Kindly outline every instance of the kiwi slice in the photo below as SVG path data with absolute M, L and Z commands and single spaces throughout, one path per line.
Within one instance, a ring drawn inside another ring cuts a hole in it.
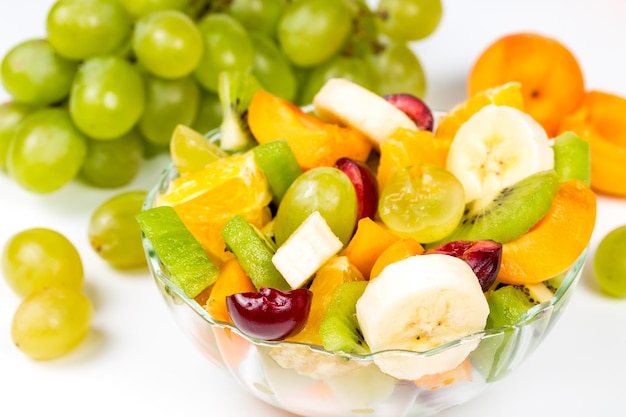
M 517 286 L 507 285 L 500 287 L 488 294 L 487 299 L 490 310 L 485 329 L 499 329 L 518 324 L 529 310 L 537 304 L 549 301 L 554 294 L 554 289 L 544 283 Z M 493 381 L 501 378 L 509 372 L 508 361 L 509 356 L 515 352 L 515 331 L 512 327 L 501 332 L 484 338 L 471 357 L 472 362 L 478 371 L 483 374 L 488 381 Z
M 367 285 L 367 281 L 353 281 L 340 284 L 333 291 L 328 307 L 321 320 L 319 330 L 323 345 L 326 350 L 333 352 L 342 352 L 362 354 L 369 353 L 369 349 L 360 331 L 356 317 L 356 303 L 363 293 Z
M 491 198 L 483 198 L 475 200 L 467 204 L 459 226 L 439 244 L 459 240 L 486 240 L 490 239 L 502 243 L 509 242 L 516 239 L 525 233 L 533 226 L 548 212 L 559 189 L 559 177 L 554 170 L 546 170 L 531 175 L 510 186 L 504 188 Z
M 163 264 L 169 272 L 172 283 L 183 290 L 189 298 L 194 298 L 206 288 L 214 283 L 219 275 L 219 269 L 210 259 L 202 247 L 185 226 L 174 209 L 169 206 L 160 206 L 143 211 L 136 215 L 136 219 L 143 233 L 149 241 Z
M 273 195 L 273 202 L 278 205 L 291 183 L 303 172 L 286 140 L 280 139 L 261 144 L 253 148 L 255 160 L 264 173 L 267 179 Z
M 247 121 L 247 110 L 251 100 L 255 93 L 262 88 L 259 82 L 251 73 L 234 71 L 224 71 L 219 74 L 218 83 L 218 95 L 222 111 L 223 118 L 220 126 L 221 130 L 220 147 L 227 152 L 241 152 L 252 148 L 256 143 L 249 128 Z
M 275 246 L 272 241 L 260 232 L 255 226 L 248 223 L 242 215 L 235 215 L 226 223 L 222 229 L 222 235 L 228 249 L 234 253 L 244 271 L 250 278 L 257 289 L 264 287 L 287 290 L 291 288 L 285 279 L 273 264 L 272 258 L 276 250 Z
M 573 180 L 571 179 L 579 180 L 590 186 L 591 173 L 590 169 L 591 160 L 590 147 L 589 143 L 572 132 L 565 132 L 555 138 L 553 147 L 555 160 L 555 170 L 562 181 Z

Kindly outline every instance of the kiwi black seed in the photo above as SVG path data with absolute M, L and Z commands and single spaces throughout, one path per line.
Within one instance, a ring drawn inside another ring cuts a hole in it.
M 533 226 L 548 212 L 559 189 L 559 178 L 554 170 L 547 170 L 536 173 L 500 190 L 495 196 L 477 199 L 467 204 L 466 209 L 458 227 L 440 243 L 458 240 L 481 240 L 490 239 L 502 243 L 509 242 L 516 239 L 526 232 Z

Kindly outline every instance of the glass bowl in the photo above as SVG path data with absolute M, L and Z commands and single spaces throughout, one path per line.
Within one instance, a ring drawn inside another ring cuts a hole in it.
M 550 300 L 536 305 L 528 311 L 518 325 L 475 333 L 426 352 L 388 351 L 364 355 L 331 353 L 318 346 L 284 341 L 270 342 L 248 337 L 233 326 L 213 319 L 200 304 L 174 285 L 149 240 L 143 236 L 143 243 L 152 275 L 169 308 L 185 334 L 213 365 L 228 371 L 242 387 L 260 399 L 283 410 L 306 417 L 391 416 L 430 416 L 474 398 L 490 385 L 496 383 L 518 368 L 546 337 L 567 304 L 579 278 L 586 256 L 585 251 L 568 270 L 550 280 L 550 285 L 556 290 Z M 380 371 L 376 363 L 390 357 L 402 357 L 406 360 L 418 362 L 425 357 L 433 355 L 449 355 L 473 349 L 457 374 L 448 378 L 428 377 L 416 381 L 396 379 Z M 144 203 L 144 210 L 154 206 L 159 195 L 167 190 L 171 180 L 178 176 L 174 165 L 168 165 Z M 202 381 L 189 381 L 195 384 Z

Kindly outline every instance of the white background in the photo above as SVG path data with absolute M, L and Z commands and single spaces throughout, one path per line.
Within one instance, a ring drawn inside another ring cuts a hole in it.
M 101 202 L 121 190 L 103 191 L 72 184 L 52 195 L 33 195 L 21 189 L 0 173 L 0 246 L 17 231 L 36 226 L 53 227 L 70 238 L 79 249 L 86 268 L 86 291 L 96 305 L 93 330 L 84 343 L 69 356 L 55 361 L 40 363 L 29 360 L 13 346 L 10 336 L 10 322 L 19 300 L 0 279 L 0 416 L 79 416 L 130 415 L 175 416 L 202 415 L 276 417 L 289 416 L 244 393 L 227 374 L 208 364 L 183 336 L 169 314 L 147 271 L 125 274 L 112 270 L 92 253 L 85 236 L 90 213 Z M 599 294 L 588 262 L 570 305 L 547 340 L 515 374 L 466 405 L 443 413 L 444 417 L 525 416 L 623 416 L 626 367 L 626 300 L 614 300 Z M 507 32 L 534 30 L 558 38 L 575 53 L 582 65 L 588 87 L 626 95 L 626 0 L 444 0 L 445 14 L 441 25 L 432 38 L 414 45 L 424 64 L 429 82 L 428 102 L 434 108 L 445 109 L 465 99 L 465 78 L 474 59 L 491 42 Z M 45 34 L 45 16 L 52 0 L 0 1 L 0 55 L 18 42 Z M 591 242 L 590 258 L 601 237 L 614 227 L 626 223 L 626 199 L 598 198 L 598 223 Z M 167 160 L 163 157 L 147 162 L 139 178 L 125 189 L 148 189 Z M 0 86 L 0 99 L 8 98 Z

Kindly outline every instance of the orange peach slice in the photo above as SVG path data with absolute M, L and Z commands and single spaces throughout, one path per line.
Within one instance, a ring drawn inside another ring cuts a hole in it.
M 359 220 L 359 221 L 354 235 L 343 252 L 343 255 L 347 256 L 351 263 L 356 266 L 366 279 L 369 279 L 372 268 L 376 260 L 385 249 L 395 242 L 400 239 L 397 235 L 393 234 L 386 226 L 367 217 Z
M 516 240 L 503 244 L 502 261 L 497 281 L 509 284 L 529 284 L 541 282 L 557 275 L 569 268 L 583 252 L 588 244 L 595 226 L 596 214 L 596 197 L 594 193 L 587 185 L 577 180 L 571 180 L 562 183 L 549 211 L 541 220 L 526 233 Z
M 364 135 L 353 129 L 322 121 L 313 115 L 305 112 L 298 107 L 287 101 L 264 91 L 258 91 L 253 98 L 248 109 L 248 123 L 253 135 L 258 142 L 263 143 L 278 139 L 285 139 L 289 145 L 301 167 L 306 170 L 319 166 L 332 166 L 340 157 L 346 157 L 362 162 L 366 161 L 372 148 L 372 144 Z
M 565 117 L 560 127 L 560 132 L 573 131 L 581 137 L 589 142 L 591 153 L 591 186 L 595 191 L 605 194 L 620 196 L 626 196 L 626 98 L 621 97 L 613 94 L 596 91 L 588 91 L 585 96 L 582 104 L 577 111 Z
M 214 319 L 219 321 L 233 323 L 227 308 L 226 297 L 234 294 L 248 292 L 257 292 L 256 288 L 250 279 L 246 274 L 236 258 L 231 258 L 222 265 L 220 274 L 214 284 L 207 300 L 205 308 Z
M 371 270 L 370 276 L 370 280 L 376 278 L 386 266 L 412 256 L 421 254 L 425 251 L 422 245 L 414 239 L 410 237 L 400 239 L 389 246 L 384 250 L 376 260 Z

